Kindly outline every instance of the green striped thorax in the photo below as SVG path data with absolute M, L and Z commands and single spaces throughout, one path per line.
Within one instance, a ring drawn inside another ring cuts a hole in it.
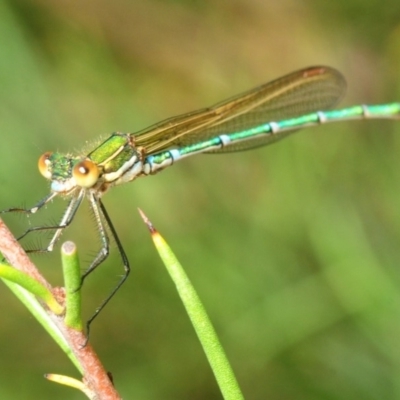
M 112 186 L 135 179 L 142 171 L 144 150 L 135 146 L 133 135 L 121 133 L 114 133 L 85 157 L 73 157 L 58 153 L 46 152 L 40 158 L 38 164 L 39 170 L 44 177 L 51 181 L 51 191 L 67 195 L 71 194 L 76 190 L 87 189 L 91 189 L 99 193 L 99 197 L 103 194 Z

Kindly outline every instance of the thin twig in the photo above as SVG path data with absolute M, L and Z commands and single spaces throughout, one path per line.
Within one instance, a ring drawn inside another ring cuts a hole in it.
M 43 285 L 51 289 L 51 286 L 41 274 L 34 264 L 31 261 L 27 255 L 24 250 L 4 223 L 2 219 L 0 219 L 0 251 L 6 259 L 10 265 L 19 270 L 29 275 Z
M 68 343 L 71 350 L 79 361 L 81 365 L 83 373 L 83 381 L 88 388 L 95 394 L 92 400 L 120 400 L 121 398 L 115 389 L 107 373 L 93 349 L 89 344 L 83 347 L 87 340 L 83 332 L 66 327 L 64 323 L 64 318 L 53 314 L 47 307 L 43 307 L 57 326 Z M 17 241 L 0 218 L 0 251 L 11 266 L 29 275 L 54 292 L 56 292 L 31 261 L 26 254 L 24 250 Z

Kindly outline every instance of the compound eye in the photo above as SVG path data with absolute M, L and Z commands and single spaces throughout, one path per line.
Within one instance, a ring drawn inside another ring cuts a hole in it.
M 96 164 L 89 160 L 83 160 L 75 165 L 72 170 L 72 174 L 78 186 L 84 187 L 85 188 L 89 188 L 95 185 L 98 180 L 100 173 L 98 168 Z
M 99 170 L 96 164 L 89 160 L 83 160 L 75 165 L 72 170 L 72 174 L 78 186 L 82 187 L 87 188 L 94 186 L 98 179 L 99 175 Z
M 41 156 L 38 161 L 38 168 L 41 174 L 47 179 L 51 179 L 52 175 L 50 168 L 51 164 L 51 162 L 50 158 L 53 153 L 51 152 L 47 152 L 42 155 Z

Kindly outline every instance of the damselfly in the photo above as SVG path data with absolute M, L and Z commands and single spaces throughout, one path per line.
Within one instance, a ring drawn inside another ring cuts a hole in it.
M 339 72 L 329 67 L 317 66 L 300 70 L 246 92 L 214 106 L 171 118 L 136 133 L 114 133 L 87 155 L 73 156 L 47 152 L 40 157 L 38 165 L 42 175 L 51 182 L 51 193 L 31 208 L 12 208 L 2 212 L 20 212 L 34 214 L 57 196 L 69 197 L 69 203 L 59 224 L 54 226 L 40 226 L 28 228 L 20 239 L 32 232 L 52 229 L 54 233 L 46 247 L 33 251 L 40 252 L 51 252 L 65 228 L 71 223 L 83 199 L 87 198 L 94 214 L 101 241 L 101 248 L 82 277 L 82 281 L 105 260 L 109 253 L 109 238 L 107 228 L 115 241 L 123 262 L 125 272 L 117 285 L 88 321 L 87 328 L 128 277 L 130 270 L 128 259 L 101 198 L 113 186 L 132 181 L 138 177 L 151 175 L 187 157 L 201 153 L 219 154 L 250 149 L 270 144 L 301 128 L 330 122 L 369 118 L 400 118 L 400 103 L 368 106 L 359 105 L 339 110 L 320 111 L 334 107 L 345 93 L 346 85 L 345 80 Z

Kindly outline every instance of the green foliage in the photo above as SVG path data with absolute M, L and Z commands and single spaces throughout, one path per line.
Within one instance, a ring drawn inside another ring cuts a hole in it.
M 139 205 L 168 238 L 209 312 L 247 399 L 391 399 L 399 397 L 398 372 L 399 303 L 400 171 L 400 125 L 394 121 L 333 124 L 300 132 L 269 148 L 229 155 L 199 156 L 156 175 L 113 190 L 103 199 L 127 251 L 133 270 L 129 280 L 92 326 L 91 339 L 124 398 L 167 399 L 220 399 L 219 391 L 187 318 L 135 211 Z M 400 27 L 398 19 L 399 0 L 362 2 L 355 0 L 329 2 L 265 1 L 204 2 L 196 8 L 191 1 L 97 2 L 65 2 L 22 0 L 0 2 L 0 131 L 3 144 L 0 148 L 2 193 L 0 209 L 22 204 L 31 205 L 46 194 L 49 188 L 35 169 L 39 155 L 48 149 L 69 152 L 93 147 L 99 136 L 115 131 L 133 132 L 164 118 L 208 105 L 306 65 L 328 64 L 342 71 L 348 80 L 349 93 L 343 104 L 400 101 Z M 40 380 L 44 372 L 72 373 L 69 362 L 49 345 L 48 339 L 5 288 L 1 294 L 0 338 L 4 345 L 0 391 L 3 398 L 72 398 L 70 393 Z M 89 317 L 118 280 L 120 261 L 114 256 L 89 277 L 83 289 L 84 314 Z M 91 217 L 82 211 L 62 240 L 73 239 L 79 248 L 84 269 L 99 245 Z M 29 219 L 6 216 L 16 235 L 26 227 L 59 219 L 65 203 L 61 200 Z M 35 257 L 35 262 L 54 285 L 62 285 L 57 249 L 54 255 Z M 34 247 L 48 238 L 44 235 L 28 238 L 25 247 Z M 16 388 L 14 376 L 20 376 L 23 383 Z

